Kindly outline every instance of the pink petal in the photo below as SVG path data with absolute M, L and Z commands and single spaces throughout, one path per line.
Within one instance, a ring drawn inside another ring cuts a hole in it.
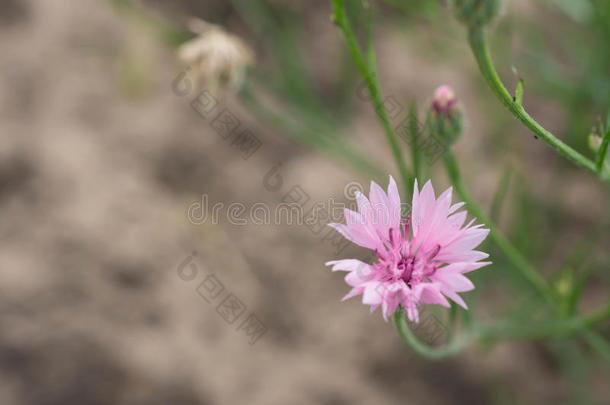
M 393 294 L 392 296 L 382 302 L 382 313 L 385 321 L 386 320 L 387 321 L 390 316 L 393 315 L 397 308 L 400 301 L 398 295 L 399 294 Z
M 388 210 L 388 202 L 387 197 L 383 189 L 375 182 L 371 182 L 370 191 L 370 201 L 372 209 L 372 213 L 373 225 L 383 237 L 388 238 L 388 230 L 390 226 L 390 214 Z
M 351 289 L 349 293 L 344 296 L 341 301 L 344 301 L 358 295 L 363 294 L 361 293 L 365 290 L 364 289 L 363 287 L 356 287 Z
M 333 266 L 331 271 L 360 271 L 360 269 L 366 269 L 370 268 L 370 265 L 366 263 L 356 259 L 344 259 L 342 260 L 329 261 L 324 264 L 327 266 Z
M 447 273 L 439 272 L 435 275 L 434 279 L 452 290 L 458 292 L 462 292 L 469 291 L 475 288 L 472 282 L 466 277 L 459 273 Z
M 448 214 L 448 213 L 452 198 L 452 187 L 450 187 L 442 193 L 436 201 L 437 209 L 441 211 L 445 216 L 445 218 Z
M 491 262 L 455 262 L 457 263 L 452 263 L 446 266 L 439 268 L 436 273 L 437 274 L 449 273 L 454 272 L 463 274 L 469 272 L 476 270 L 484 266 L 491 264 Z
M 367 223 L 363 216 L 358 213 L 346 208 L 344 210 L 344 214 L 347 224 L 350 229 L 356 229 L 358 233 L 362 235 L 367 239 L 374 242 L 376 247 L 382 244 L 378 234 L 372 226 Z
M 446 299 L 441 293 L 441 288 L 440 284 L 436 283 L 422 283 L 414 288 L 414 294 L 418 297 L 418 301 L 428 304 L 437 304 L 441 305 L 445 307 L 449 307 L 450 305 Z M 415 289 L 420 290 L 415 294 Z
M 387 193 L 388 199 L 391 224 L 392 227 L 399 227 L 401 219 L 401 202 L 400 197 L 396 183 L 392 176 L 390 176 L 388 188 Z
M 443 261 L 448 263 L 457 262 L 476 262 L 485 259 L 490 256 L 486 253 L 472 250 L 473 251 L 455 252 L 444 252 L 441 248 L 441 253 L 437 257 L 438 261 Z
M 362 271 L 358 270 L 350 272 L 345 276 L 345 280 L 348 285 L 355 287 L 367 282 L 371 281 L 374 277 L 375 273 L 373 269 L 369 267 L 366 271 Z
M 412 322 L 419 323 L 419 312 L 417 308 L 414 304 L 413 304 L 406 307 L 407 311 L 407 315 L 408 319 Z
M 363 231 L 356 227 L 349 227 L 343 224 L 331 223 L 327 224 L 336 230 L 341 233 L 344 237 L 352 242 L 364 247 L 371 249 L 376 249 L 380 243 L 379 239 L 375 240 L 369 235 L 363 233 Z
M 434 211 L 436 201 L 433 188 L 431 183 L 429 180 L 424 186 L 419 194 L 416 194 L 415 189 L 412 202 L 413 208 L 413 216 L 412 220 L 413 230 L 413 235 L 416 237 L 421 228 L 425 228 L 425 224 L 428 220 L 432 210 Z M 418 186 L 416 182 L 414 186 Z
M 467 211 L 462 211 L 448 217 L 447 222 L 447 227 L 448 227 L 452 230 L 456 231 L 460 229 L 464 223 L 467 215 Z
M 372 210 L 371 205 L 368 199 L 362 193 L 357 191 L 356 194 L 356 199 L 359 212 L 366 224 L 370 223 L 372 219 Z
M 451 214 L 466 204 L 464 202 L 460 202 L 453 205 L 449 208 L 448 214 Z
M 468 309 L 468 308 L 466 304 L 463 300 L 456 292 L 449 290 L 442 290 L 443 294 L 454 301 L 455 302 L 459 305 L 463 307 L 464 309 Z
M 382 297 L 379 290 L 383 287 L 381 283 L 377 282 L 371 282 L 366 284 L 363 295 L 362 302 L 368 305 L 380 305 L 382 302 Z
M 489 229 L 469 229 L 464 232 L 464 235 L 458 238 L 444 248 L 450 252 L 463 251 L 467 251 L 472 249 L 476 247 L 486 238 L 489 233 Z
M 415 224 L 420 222 L 420 210 L 419 195 L 418 182 L 416 178 L 414 181 L 414 185 L 412 201 L 411 214 L 412 217 L 411 222 L 411 226 L 414 237 L 417 233 L 417 230 Z
M 344 211 L 344 215 L 346 222 L 347 226 L 364 226 L 365 224 L 364 220 L 360 214 L 345 207 Z

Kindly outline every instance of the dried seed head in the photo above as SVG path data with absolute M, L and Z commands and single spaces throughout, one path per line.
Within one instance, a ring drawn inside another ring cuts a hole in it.
M 222 27 L 197 19 L 191 19 L 187 25 L 190 30 L 198 34 L 198 36 L 184 43 L 178 48 L 177 55 L 181 62 L 192 67 L 195 81 L 198 88 L 204 87 L 213 92 L 220 90 L 235 90 L 240 87 L 243 82 L 247 66 L 253 62 L 253 53 L 247 45 L 238 37 L 225 31 Z

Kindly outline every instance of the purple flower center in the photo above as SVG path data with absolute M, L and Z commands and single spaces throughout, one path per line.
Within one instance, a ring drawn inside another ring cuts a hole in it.
M 441 249 L 440 245 L 436 245 L 435 248 L 425 252 L 417 247 L 414 252 L 409 240 L 409 217 L 403 225 L 403 231 L 401 234 L 400 230 L 390 229 L 389 234 L 389 238 L 385 245 L 385 249 L 376 251 L 378 259 L 377 263 L 373 264 L 373 268 L 379 274 L 382 281 L 394 283 L 401 280 L 410 287 L 428 279 L 437 269 L 442 263 L 435 259 Z
M 408 257 L 402 257 L 397 265 L 397 269 L 402 272 L 400 277 L 405 283 L 409 285 L 414 268 L 415 258 L 413 255 Z

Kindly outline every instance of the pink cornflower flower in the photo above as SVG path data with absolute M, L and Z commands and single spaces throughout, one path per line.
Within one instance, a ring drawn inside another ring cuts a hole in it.
M 489 254 L 474 250 L 485 238 L 490 231 L 479 225 L 471 226 L 474 220 L 464 227 L 466 211 L 456 212 L 464 203 L 451 204 L 452 187 L 448 189 L 437 198 L 429 180 L 420 191 L 415 181 L 411 215 L 401 218 L 401 202 L 395 180 L 390 176 L 387 193 L 375 182 L 371 183 L 369 200 L 361 192 L 356 195 L 358 213 L 346 208 L 344 212 L 346 224 L 329 224 L 346 238 L 359 245 L 376 251 L 376 261 L 370 265 L 356 259 L 329 261 L 325 265 L 332 265 L 332 271 L 348 271 L 345 282 L 353 288 L 342 300 L 363 294 L 362 303 L 369 305 L 372 313 L 380 305 L 385 321 L 393 314 L 399 305 L 405 308 L 410 321 L 419 322 L 418 307 L 422 304 L 439 304 L 449 308 L 448 297 L 466 309 L 466 304 L 457 293 L 474 289 L 474 285 L 464 274 L 492 263 L 483 261 Z

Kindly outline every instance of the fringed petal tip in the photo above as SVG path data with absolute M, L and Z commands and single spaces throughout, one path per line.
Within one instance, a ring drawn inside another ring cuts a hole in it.
M 343 297 L 342 296 L 341 302 L 343 302 L 360 294 L 361 293 L 353 290 L 351 291 Z

